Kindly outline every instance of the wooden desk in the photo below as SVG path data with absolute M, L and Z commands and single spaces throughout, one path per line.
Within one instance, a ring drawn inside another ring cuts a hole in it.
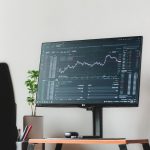
M 61 150 L 62 146 L 62 144 L 117 144 L 119 146 L 120 150 L 127 150 L 127 146 L 125 145 L 130 144 L 142 144 L 143 148 L 143 150 L 150 150 L 149 140 L 147 139 L 140 139 L 134 140 L 120 139 L 114 138 L 110 139 L 106 138 L 102 139 L 76 139 L 60 138 L 49 138 L 47 139 L 29 139 L 28 149 L 26 150 L 34 150 L 35 143 L 36 144 L 40 143 L 45 144 L 56 144 L 56 146 L 55 150 Z

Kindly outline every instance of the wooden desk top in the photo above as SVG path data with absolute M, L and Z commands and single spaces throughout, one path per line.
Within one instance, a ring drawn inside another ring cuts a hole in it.
M 116 138 L 112 138 L 96 139 L 80 139 L 76 138 L 78 139 L 61 138 L 47 138 L 45 139 L 29 139 L 29 141 L 27 141 L 31 144 L 36 143 L 46 143 L 44 144 L 48 143 L 51 144 L 49 143 L 54 144 L 54 143 L 57 144 L 132 144 L 136 143 L 134 144 L 138 143 L 140 144 L 149 143 L 149 140 L 147 139 L 139 139 L 129 140 L 121 138 L 121 139 Z

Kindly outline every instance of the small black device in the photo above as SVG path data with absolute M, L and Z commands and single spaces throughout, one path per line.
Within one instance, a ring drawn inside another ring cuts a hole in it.
M 78 138 L 79 135 L 78 132 L 65 132 L 65 137 L 68 138 Z

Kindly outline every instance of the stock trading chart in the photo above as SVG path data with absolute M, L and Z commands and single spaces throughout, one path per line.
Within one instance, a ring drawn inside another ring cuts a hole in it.
M 72 41 L 60 42 L 55 42 L 43 43 L 41 53 L 39 82 L 37 98 L 37 103 L 49 104 L 54 103 L 85 103 L 89 104 L 94 103 L 136 103 L 139 92 L 139 86 L 141 55 L 141 43 L 140 39 L 136 38 L 114 38 L 110 39 L 104 39 Z

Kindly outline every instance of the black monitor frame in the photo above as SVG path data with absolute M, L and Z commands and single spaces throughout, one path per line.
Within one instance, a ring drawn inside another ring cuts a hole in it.
M 60 102 L 56 103 L 57 102 L 53 103 L 37 103 L 36 106 L 39 107 L 79 107 L 86 108 L 103 107 L 138 107 L 139 101 L 139 92 L 138 95 L 136 103 L 115 103 L 111 102 L 107 103 L 86 103 L 86 100 L 85 103 L 67 103 L 69 102 L 63 103 L 58 103 Z M 43 44 L 56 44 L 75 43 L 75 44 L 81 42 L 89 42 L 100 41 L 98 40 L 103 41 L 107 40 L 122 39 L 136 39 L 136 38 L 140 40 L 140 50 L 142 50 L 142 46 L 143 38 L 142 36 L 132 36 L 128 37 L 120 37 L 112 38 L 96 39 L 83 40 L 73 41 L 67 41 L 53 42 L 43 43 L 42 46 L 43 48 Z M 141 68 L 141 64 L 139 64 L 139 81 L 138 79 L 139 83 L 138 84 L 140 85 L 140 76 Z M 139 87 L 138 91 L 140 91 L 140 86 L 137 86 Z M 41 62 L 43 60 L 40 60 L 40 64 Z M 141 59 L 142 55 L 140 58 Z
M 56 104 L 52 103 L 47 104 L 41 103 L 42 104 L 38 103 L 36 105 L 36 107 L 77 107 L 84 108 L 88 110 L 92 111 L 93 125 L 93 135 L 91 137 L 98 137 L 102 138 L 103 136 L 103 107 L 138 107 L 139 103 L 139 92 L 138 95 L 138 99 L 137 103 L 122 103 L 124 104 L 118 103 L 110 103 L 112 102 L 106 103 L 79 103 L 81 104 L 75 103 L 54 103 Z M 71 41 L 67 41 L 53 42 L 49 42 L 53 44 L 58 43 L 77 42 L 77 43 L 83 41 L 81 42 L 85 42 L 97 40 L 103 40 L 120 39 L 125 39 L 129 38 L 130 39 L 135 38 L 139 38 L 140 42 L 140 50 L 142 51 L 143 38 L 142 36 L 133 36 L 129 37 L 119 37 L 113 38 L 97 39 L 87 40 Z M 140 80 L 141 66 L 141 62 L 142 56 L 140 57 L 139 72 L 139 84 L 138 91 L 140 91 Z M 142 55 L 142 53 L 141 51 L 140 55 Z M 45 44 L 47 43 L 42 43 Z M 89 139 L 89 136 L 87 136 L 88 137 Z

